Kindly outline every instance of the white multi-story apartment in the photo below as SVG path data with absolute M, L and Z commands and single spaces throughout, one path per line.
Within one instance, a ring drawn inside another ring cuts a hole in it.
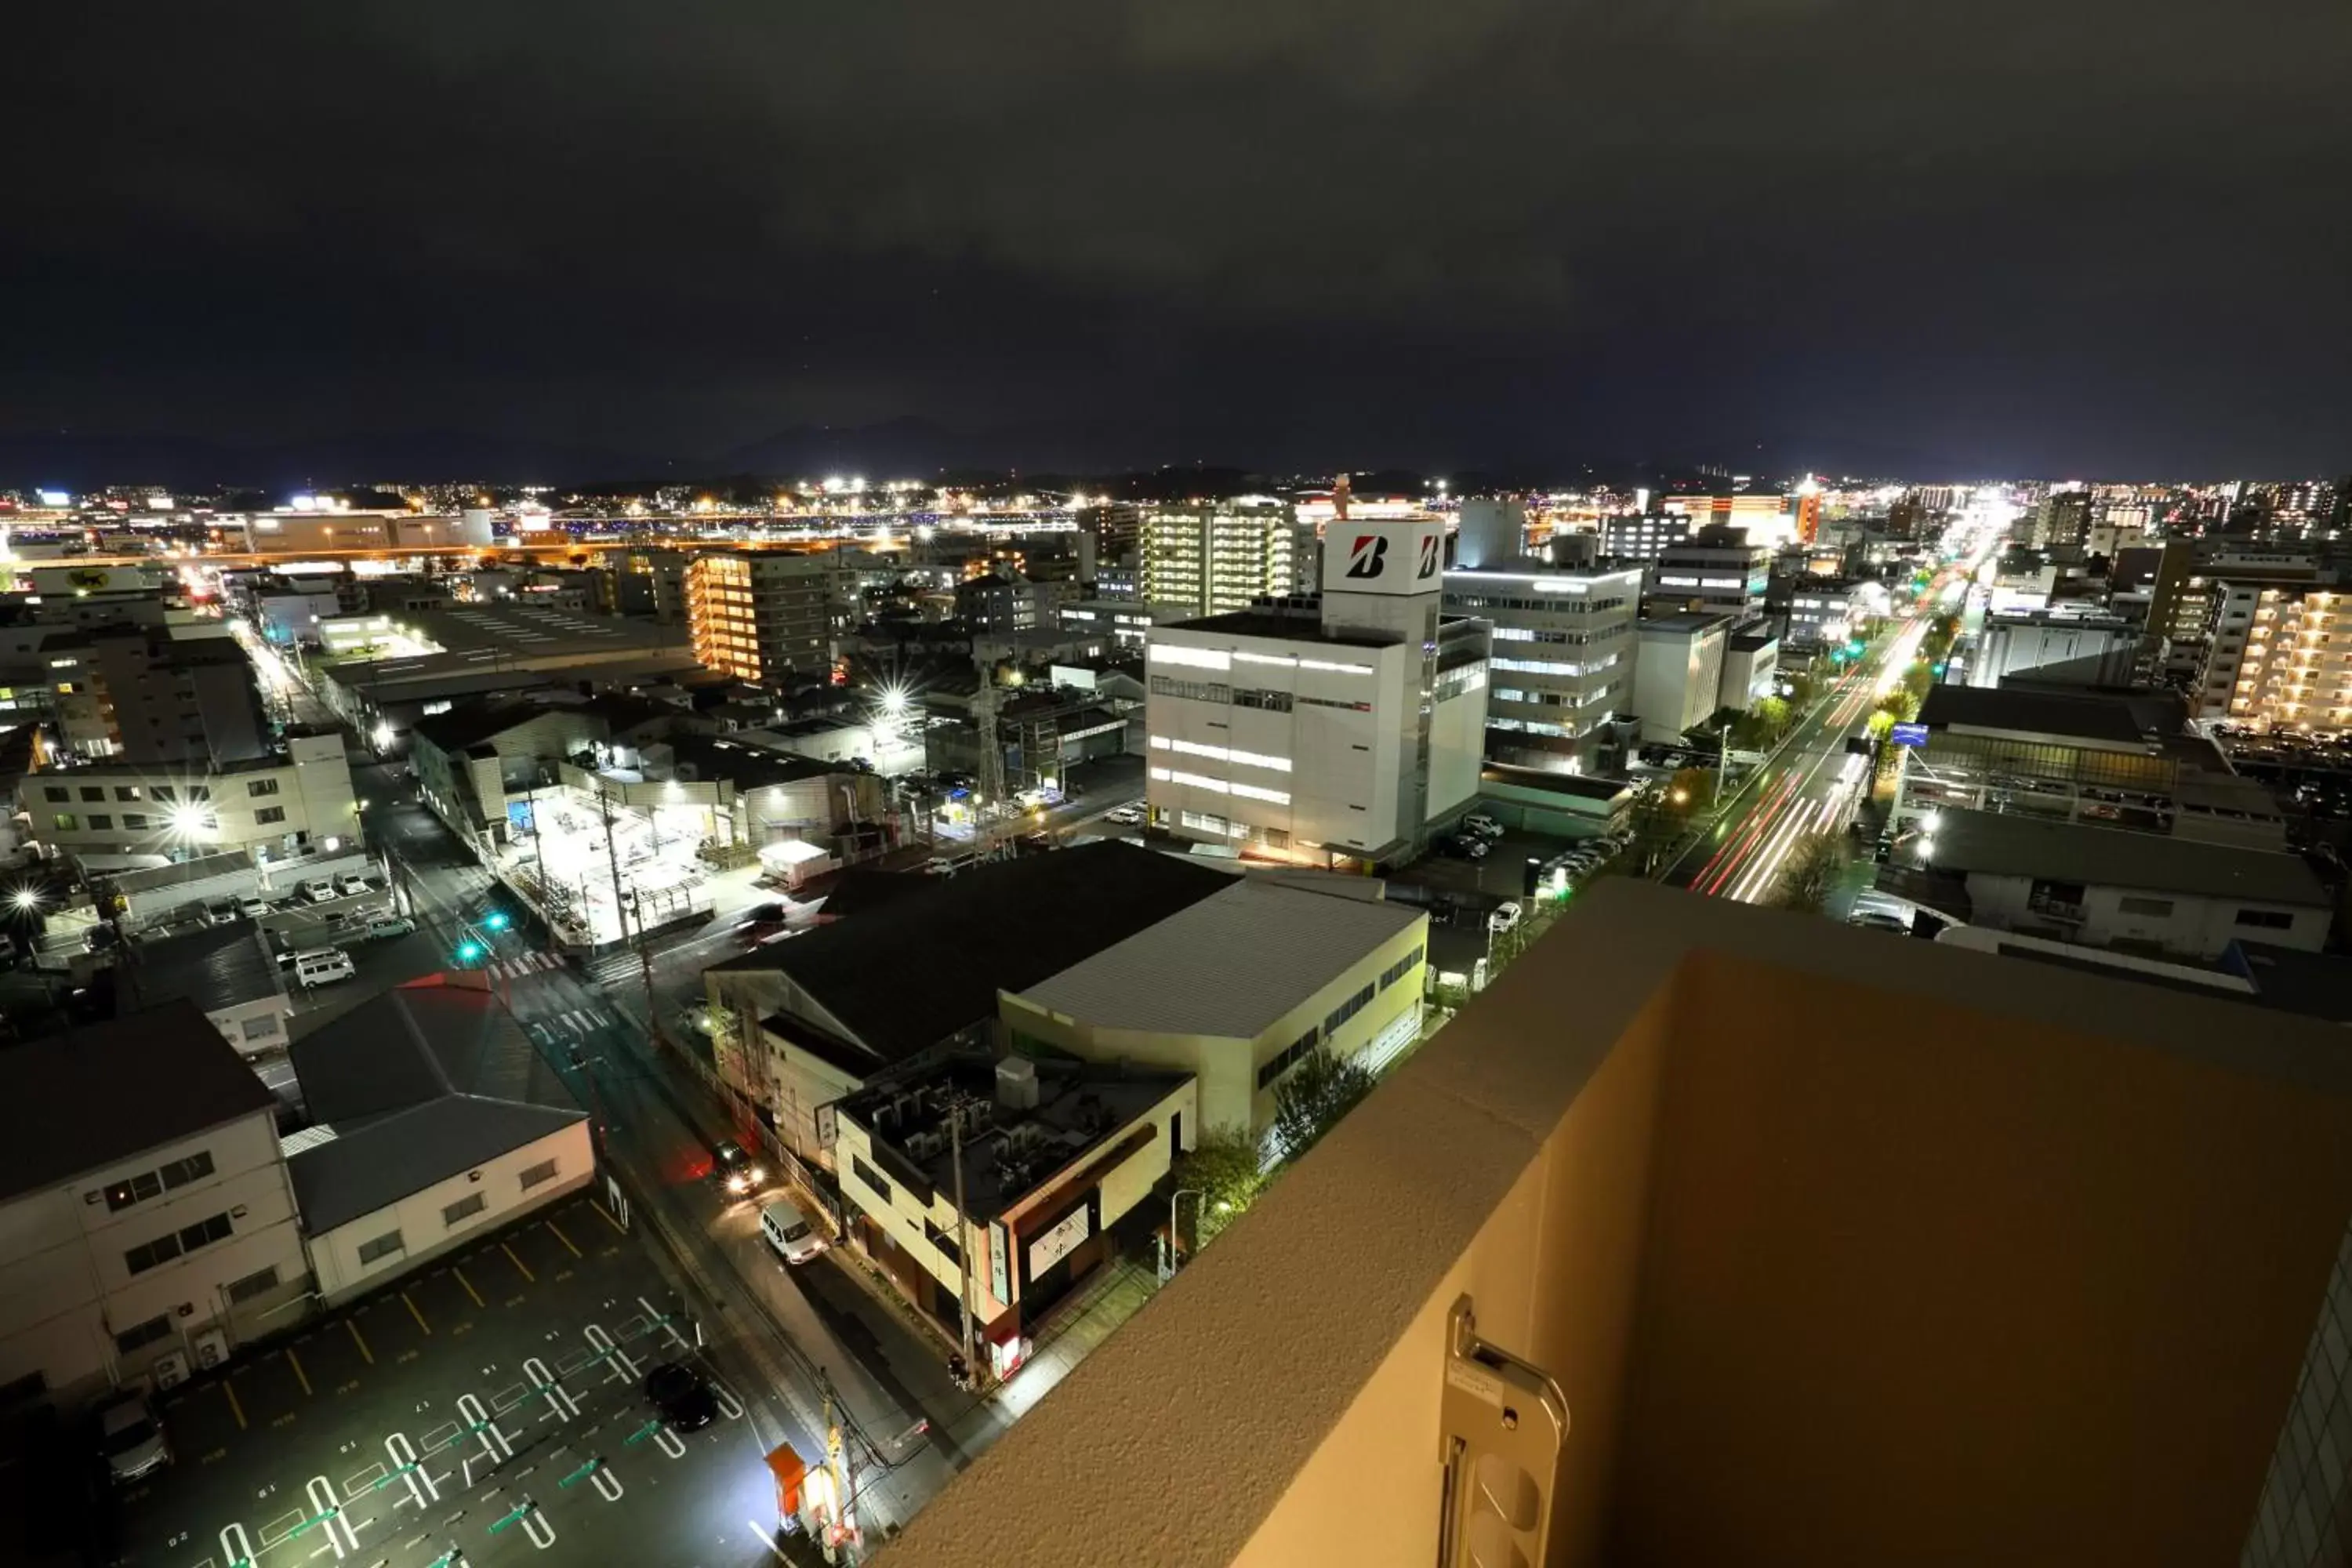
M 1612 558 L 1647 562 L 1655 560 L 1665 551 L 1686 542 L 1696 526 L 1687 513 L 1661 511 L 1607 516 L 1600 521 L 1600 554 Z
M 1484 750 L 1495 761 L 1559 771 L 1580 771 L 1591 763 L 1612 713 L 1629 710 L 1636 647 L 1633 631 L 1644 578 L 1640 567 L 1601 571 L 1554 570 L 1524 562 L 1519 569 L 1452 570 L 1444 574 L 1443 603 L 1447 611 L 1478 617 L 1493 624 Z
M 157 855 L 175 861 L 224 849 L 247 848 L 272 861 L 337 850 L 361 842 L 360 818 L 341 731 L 287 731 L 283 752 L 207 769 L 200 764 L 104 763 L 38 769 L 22 779 L 18 796 L 35 838 L 71 851 L 87 863 L 94 857 L 131 857 L 145 864 Z
M 224 1360 L 239 1340 L 271 1331 L 273 1310 L 299 1301 L 310 1282 L 291 1184 L 274 1122 L 275 1098 L 192 1002 L 180 1001 L 0 1052 L 0 1386 L 62 1391 L 117 1384 L 149 1374 L 165 1384 Z
M 1243 498 L 1233 500 L 1149 508 L 1142 514 L 1140 541 L 1141 599 L 1150 605 L 1169 607 L 1178 614 L 1200 616 L 1243 610 L 1260 598 L 1290 595 L 1296 589 L 1296 518 L 1290 505 L 1269 498 Z
M 2332 588 L 2220 582 L 2213 585 L 2213 621 L 2197 715 L 2256 728 L 2336 731 L 2352 730 L 2352 593 Z
M 1322 596 L 1315 611 L 1246 610 L 1153 627 L 1149 647 L 1147 796 L 1156 820 L 1171 833 L 1318 863 L 1372 863 L 1412 853 L 1428 827 L 1475 795 L 1480 769 L 1489 648 L 1484 622 L 1441 616 L 1443 522 L 1435 519 L 1333 523 L 1325 554 Z

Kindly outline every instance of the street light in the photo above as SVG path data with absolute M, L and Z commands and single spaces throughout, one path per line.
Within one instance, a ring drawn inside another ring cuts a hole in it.
M 1169 1199 L 1170 1210 L 1169 1237 L 1167 1243 L 1168 1263 L 1161 1278 L 1171 1277 L 1175 1270 L 1179 1237 L 1178 1204 L 1182 1196 L 1189 1194 L 1196 1197 L 1196 1233 L 1199 1220 L 1199 1202 L 1206 1197 L 1202 1189 L 1181 1187 L 1171 1193 Z M 1220 1204 L 1219 1213 L 1229 1211 L 1229 1205 Z

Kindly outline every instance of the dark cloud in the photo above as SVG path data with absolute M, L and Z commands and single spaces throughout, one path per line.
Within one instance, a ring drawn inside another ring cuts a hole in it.
M 0 430 L 65 425 L 256 439 L 447 427 L 703 459 L 789 426 L 919 417 L 1090 460 L 1469 464 L 1765 452 L 1788 463 L 1917 462 L 2052 472 L 2316 470 L 2352 464 L 2352 122 L 2342 88 L 2352 16 L 2341 4 L 1876 0 L 1013 0 L 988 6 L 572 4 L 157 8 L 52 7 L 19 35 L 1 270 Z

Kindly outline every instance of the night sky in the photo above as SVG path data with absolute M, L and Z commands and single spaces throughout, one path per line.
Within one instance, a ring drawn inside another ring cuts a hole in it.
M 2352 16 L 2344 0 L 1002 0 L 991 5 L 576 0 L 444 5 L 317 0 L 290 5 L 42 5 L 14 16 L 0 228 L 0 455 L 13 469 L 102 437 L 122 457 L 247 447 L 258 466 L 343 458 L 410 468 L 501 460 L 575 472 L 835 457 L 1115 468 L 1199 461 L 1296 468 L 1535 468 L 1570 478 L 1582 461 L 1706 460 L 1949 477 L 2314 474 L 2352 469 Z M 794 432 L 892 425 L 847 438 Z

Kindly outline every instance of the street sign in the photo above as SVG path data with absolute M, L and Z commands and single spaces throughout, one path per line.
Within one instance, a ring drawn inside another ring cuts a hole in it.
M 1893 743 L 1899 746 L 1916 747 L 1926 746 L 1928 740 L 1928 729 L 1925 724 L 1916 723 L 1896 723 L 1890 729 L 1889 737 Z

